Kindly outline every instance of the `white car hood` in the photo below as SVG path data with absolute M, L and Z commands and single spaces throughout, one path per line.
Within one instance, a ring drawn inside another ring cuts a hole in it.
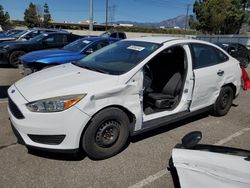
M 19 91 L 27 101 L 31 102 L 32 101 L 54 97 L 68 95 L 81 94 L 86 93 L 88 94 L 93 92 L 95 93 L 105 87 L 106 88 L 114 86 L 117 82 L 119 77 L 100 73 L 89 70 L 73 65 L 69 63 L 69 64 L 62 65 L 46 69 L 27 76 L 15 83 L 15 85 Z

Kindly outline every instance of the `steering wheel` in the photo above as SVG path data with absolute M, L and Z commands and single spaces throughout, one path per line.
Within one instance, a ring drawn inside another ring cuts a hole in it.
M 153 76 L 152 71 L 151 71 L 149 66 L 147 65 L 145 65 L 144 68 L 144 74 L 143 85 L 144 89 L 143 91 L 144 93 L 149 92 L 153 79 Z

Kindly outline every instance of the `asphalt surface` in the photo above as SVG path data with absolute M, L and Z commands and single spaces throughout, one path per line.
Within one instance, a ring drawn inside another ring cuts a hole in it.
M 76 158 L 74 155 L 57 154 L 35 151 L 28 151 L 25 147 L 16 143 L 16 139 L 10 127 L 7 111 L 6 89 L 17 80 L 21 78 L 19 69 L 13 69 L 6 67 L 1 67 L 0 70 L 0 188 L 11 187 L 103 187 L 111 188 L 136 187 L 155 187 L 157 188 L 174 187 L 171 176 L 167 171 L 168 161 L 171 155 L 171 150 L 181 139 L 186 133 L 196 130 L 202 131 L 203 135 L 202 143 L 213 144 L 223 141 L 223 145 L 241 148 L 250 150 L 250 131 L 246 131 L 239 134 L 235 134 L 242 130 L 250 127 L 250 91 L 242 91 L 239 97 L 235 100 L 229 113 L 223 117 L 213 117 L 206 113 L 166 127 L 152 131 L 149 133 L 137 136 L 131 139 L 130 144 L 119 154 L 109 159 L 98 161 L 94 161 L 85 156 Z

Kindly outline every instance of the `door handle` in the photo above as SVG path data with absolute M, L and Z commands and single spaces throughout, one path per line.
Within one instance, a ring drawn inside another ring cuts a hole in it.
M 218 76 L 222 76 L 224 73 L 224 71 L 223 70 L 219 70 L 217 73 Z

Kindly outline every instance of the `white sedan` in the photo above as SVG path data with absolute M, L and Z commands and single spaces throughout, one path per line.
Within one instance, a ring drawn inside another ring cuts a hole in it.
M 90 158 L 103 159 L 115 155 L 123 149 L 129 137 L 160 126 L 164 126 L 209 109 L 215 116 L 223 116 L 229 111 L 233 99 L 239 95 L 241 80 L 241 70 L 238 61 L 215 45 L 210 43 L 196 40 L 165 37 L 143 37 L 141 38 L 123 40 L 106 47 L 75 63 L 53 67 L 31 75 L 20 80 L 11 86 L 8 91 L 9 99 L 9 113 L 14 131 L 27 147 L 33 147 L 57 151 L 61 150 L 71 152 L 83 148 Z

